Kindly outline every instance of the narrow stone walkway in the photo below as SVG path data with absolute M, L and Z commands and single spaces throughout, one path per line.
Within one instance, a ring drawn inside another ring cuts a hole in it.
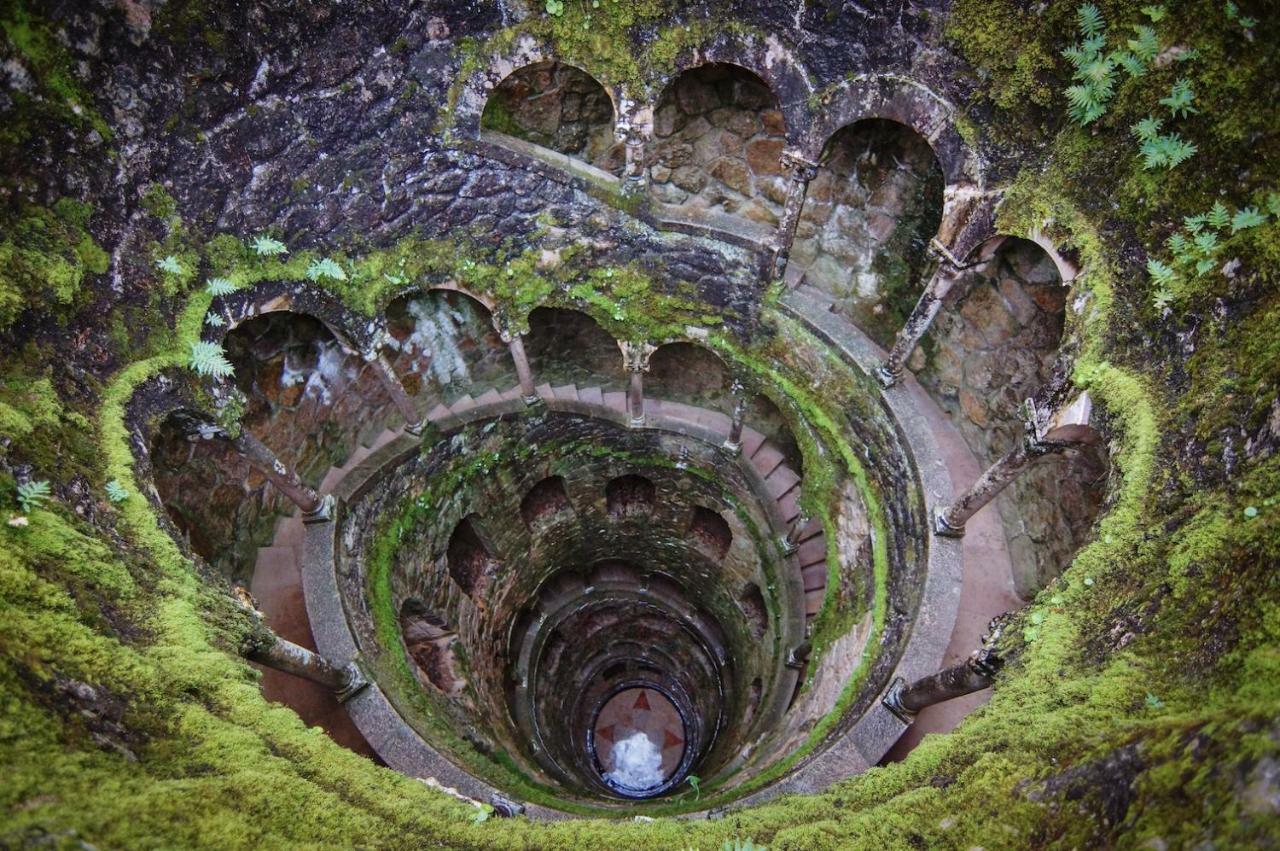
M 977 648 L 990 619 L 1023 604 L 1014 591 L 1010 558 L 999 515 L 992 505 L 969 520 L 962 543 L 962 581 L 957 619 L 941 666 L 945 667 L 963 661 Z M 782 307 L 844 352 L 848 358 L 870 375 L 886 353 L 852 323 L 830 310 L 832 301 L 817 289 L 802 285 L 783 296 Z M 957 492 L 978 478 L 983 469 L 952 422 L 908 371 L 895 391 L 909 394 L 916 410 L 922 414 L 939 447 L 941 458 Z M 900 761 L 928 734 L 952 731 L 967 714 L 990 698 L 989 689 L 924 709 L 882 761 Z

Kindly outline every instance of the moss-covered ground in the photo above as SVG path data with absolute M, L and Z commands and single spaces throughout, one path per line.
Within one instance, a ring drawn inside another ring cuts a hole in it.
M 965 124 L 992 143 L 1015 186 L 1000 215 L 1008 233 L 1041 229 L 1082 260 L 1068 340 L 1078 353 L 1074 377 L 1104 409 L 1116 481 L 1094 540 L 1022 616 L 1008 648 L 1011 659 L 990 702 L 950 735 L 928 737 L 905 762 L 870 771 L 814 796 L 789 798 L 704 821 L 532 823 L 475 817 L 476 809 L 344 751 L 259 694 L 253 671 L 234 654 L 245 629 L 216 578 L 204 576 L 165 533 L 135 474 L 123 411 L 134 389 L 148 377 L 182 366 L 212 299 L 181 278 L 157 280 L 157 288 L 186 298 L 181 312 L 162 299 L 146 307 L 144 328 L 113 315 L 111 370 L 72 389 L 46 373 L 57 343 L 43 336 L 6 352 L 0 409 L 5 469 L 0 484 L 6 519 L 18 517 L 14 477 L 52 480 L 54 498 L 0 535 L 0 845 L 191 847 L 716 848 L 726 839 L 749 836 L 774 848 L 1266 847 L 1280 835 L 1280 819 L 1265 769 L 1280 753 L 1280 461 L 1277 451 L 1277 220 L 1220 235 L 1212 269 L 1184 269 L 1166 299 L 1143 267 L 1149 257 L 1177 263 L 1169 237 L 1215 204 L 1266 211 L 1280 184 L 1275 81 L 1280 78 L 1277 19 L 1264 4 L 1240 3 L 1247 27 L 1214 0 L 1169 3 L 1155 29 L 1167 59 L 1132 80 L 1121 73 L 1106 115 L 1085 129 L 1063 117 L 1070 68 L 1060 51 L 1075 39 L 1075 4 L 958 0 L 946 28 L 955 49 L 979 70 Z M 25 271 L 4 281 L 13 317 L 30 307 L 46 315 L 75 307 L 103 259 L 85 233 L 86 211 L 55 208 L 6 212 L 6 232 Z M 43 97 L 5 130 L 4 146 L 20 145 L 49 121 L 96 130 L 100 119 L 64 72 L 58 44 L 24 18 L 6 15 L 6 37 L 27 59 Z M 1131 130 L 1183 76 L 1195 86 L 1197 112 L 1168 122 L 1200 150 L 1175 170 L 1143 170 Z M 372 312 L 380 275 L 389 287 L 429 252 L 420 246 L 402 256 L 381 252 L 367 279 L 345 264 L 351 300 Z M 230 238 L 204 256 L 211 273 L 258 268 L 241 285 L 282 274 L 269 263 L 300 264 L 288 277 L 302 278 L 314 257 L 258 260 Z M 495 293 L 508 277 L 537 284 L 513 286 L 509 300 L 528 309 L 564 287 L 481 263 Z M 1118 45 L 1151 18 L 1132 0 L 1098 2 Z M 564 16 L 536 24 L 553 30 L 584 21 L 568 2 Z M 102 490 L 110 479 L 124 484 L 130 496 L 113 505 Z M 156 246 L 191 270 L 185 245 Z M 560 41 L 578 57 L 591 51 L 565 33 Z M 644 3 L 625 12 L 651 24 Z M 464 262 L 436 254 L 440 268 Z M 633 73 L 622 56 L 614 76 Z

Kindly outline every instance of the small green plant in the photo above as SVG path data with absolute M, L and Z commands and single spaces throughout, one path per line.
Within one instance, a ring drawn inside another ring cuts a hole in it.
M 1081 40 L 1064 50 L 1063 54 L 1074 67 L 1073 78 L 1076 82 L 1066 89 L 1069 115 L 1079 125 L 1086 126 L 1104 115 L 1115 90 L 1117 57 L 1105 52 L 1106 41 L 1105 22 L 1098 8 L 1092 4 L 1083 4 L 1076 11 Z
M 487 804 L 482 804 L 477 807 L 477 811 L 472 815 L 471 820 L 473 824 L 480 824 L 486 822 L 492 815 L 494 811 L 494 806 Z
M 1203 276 L 1219 266 L 1224 242 L 1239 232 L 1265 224 L 1271 216 L 1280 218 L 1280 195 L 1271 192 L 1266 199 L 1268 214 L 1253 206 L 1242 208 L 1233 213 L 1222 201 L 1217 201 L 1208 211 L 1185 217 L 1181 228 L 1169 236 L 1165 243 L 1170 255 L 1169 262 L 1153 257 L 1147 260 L 1146 269 L 1155 289 L 1151 298 L 1157 310 L 1163 310 L 1184 294 L 1183 288 L 1188 280 Z
M 1228 19 L 1239 24 L 1244 29 L 1251 29 L 1257 24 L 1257 20 L 1251 17 L 1241 15 L 1238 5 L 1232 0 L 1227 0 L 1224 6 L 1224 10 Z
M 211 295 L 216 297 L 228 295 L 234 292 L 238 289 L 237 285 L 230 279 L 222 277 L 209 278 L 204 289 Z
M 564 9 L 564 5 L 563 0 L 546 0 L 545 5 L 545 10 L 547 14 L 557 17 L 562 16 Z
M 112 479 L 105 485 L 105 490 L 108 501 L 113 504 L 117 504 L 122 502 L 128 498 L 129 492 L 125 486 L 117 479 Z
M 1258 226 L 1266 222 L 1266 216 L 1258 211 L 1255 207 L 1246 207 L 1236 212 L 1231 219 L 1231 233 L 1234 234 L 1238 231 Z
M 226 359 L 224 351 L 219 344 L 203 340 L 191 343 L 188 365 L 192 370 L 201 375 L 222 378 L 229 377 L 234 373 L 234 369 L 230 362 Z
M 1154 23 L 1158 23 L 1166 17 L 1167 9 L 1163 6 L 1150 5 L 1142 7 L 1141 11 Z
M 1169 107 L 1172 116 L 1184 118 L 1191 114 L 1199 113 L 1191 104 L 1195 101 L 1195 95 L 1189 80 L 1185 78 L 1181 78 L 1172 85 L 1169 95 L 1158 102 Z
M 276 256 L 288 253 L 287 247 L 281 242 L 271 237 L 264 235 L 260 235 L 255 237 L 252 243 L 253 250 L 260 256 Z
M 223 327 L 226 323 L 222 316 L 212 312 L 210 312 L 205 315 L 204 322 L 207 326 L 218 328 Z
M 50 498 L 51 490 L 49 481 L 44 480 L 25 482 L 17 486 L 17 499 L 23 513 L 29 513 L 40 507 Z
M 1163 120 L 1148 116 L 1135 124 L 1132 128 L 1132 133 L 1140 140 L 1139 153 L 1142 158 L 1144 169 L 1162 168 L 1170 170 L 1190 158 L 1198 150 L 1196 145 L 1181 138 L 1178 133 L 1160 134 Z
M 169 255 L 156 261 L 156 267 L 164 273 L 180 276 L 184 274 L 184 270 L 181 264 L 174 255 Z
M 347 274 L 336 261 L 326 257 L 312 261 L 305 273 L 308 280 L 317 281 L 323 277 L 341 281 L 347 280 Z

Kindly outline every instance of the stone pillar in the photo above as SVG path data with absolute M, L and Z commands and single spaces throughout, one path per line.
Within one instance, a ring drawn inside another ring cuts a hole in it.
M 722 445 L 722 449 L 731 456 L 737 456 L 742 450 L 742 436 L 746 403 L 745 389 L 743 384 L 739 379 L 734 379 L 731 385 L 731 394 L 734 399 L 734 404 L 728 436 Z
M 227 440 L 250 465 L 261 472 L 270 482 L 304 512 L 304 522 L 322 522 L 330 519 L 331 498 L 321 497 L 316 491 L 304 484 L 296 472 L 281 462 L 274 453 L 246 429 L 242 428 L 233 436 L 221 428 L 213 427 L 211 435 Z
M 638 427 L 644 425 L 643 373 L 648 372 L 650 358 L 656 347 L 646 342 L 634 343 L 619 341 L 618 344 L 624 358 L 624 369 L 629 376 L 628 394 L 627 395 L 631 426 Z
M 384 354 L 376 347 L 361 354 L 364 358 L 375 370 L 380 381 L 406 424 L 405 428 L 406 432 L 417 435 L 422 433 L 424 422 L 400 378 Z
M 368 685 L 367 680 L 354 662 L 342 667 L 335 665 L 319 654 L 279 637 L 269 630 L 263 629 L 244 655 L 250 660 L 282 672 L 303 678 L 335 691 L 340 701 L 346 700 Z
M 1083 393 L 1070 404 L 1051 412 L 1040 407 L 1029 398 L 1024 405 L 1025 433 L 1018 446 L 993 464 L 962 494 L 950 505 L 936 512 L 934 518 L 934 533 L 949 537 L 963 537 L 966 521 L 990 502 L 1037 458 L 1077 447 L 1097 439 L 1097 435 L 1089 425 L 1091 402 L 1087 393 Z
M 790 180 L 784 207 L 774 239 L 772 272 L 775 279 L 783 275 L 802 211 L 808 185 L 816 175 L 819 164 L 809 160 L 797 151 L 790 149 L 782 151 L 781 165 L 788 174 Z
M 523 334 L 513 333 L 500 329 L 499 334 L 507 345 L 512 358 L 517 375 L 521 395 L 525 404 L 531 406 L 536 404 L 541 400 L 537 394 L 531 369 L 523 343 Z
M 957 279 L 961 269 L 936 241 L 931 241 L 928 252 L 928 260 L 926 269 L 927 283 L 911 313 L 897 334 L 893 345 L 883 363 L 877 370 L 877 376 L 884 387 L 891 387 L 900 380 L 907 361 L 932 323 L 941 305 L 942 300 L 950 291 Z
M 624 173 L 625 189 L 630 192 L 638 192 L 644 188 L 646 181 L 646 132 L 644 127 L 637 123 L 627 122 L 619 122 L 615 131 L 617 140 L 624 144 L 625 158 Z
M 909 723 L 920 710 L 931 705 L 963 696 L 990 687 L 1003 662 L 994 647 L 1003 630 L 1005 615 L 991 621 L 981 649 L 977 650 L 964 662 L 909 683 L 900 677 L 895 678 L 882 699 L 883 705 L 904 722 Z

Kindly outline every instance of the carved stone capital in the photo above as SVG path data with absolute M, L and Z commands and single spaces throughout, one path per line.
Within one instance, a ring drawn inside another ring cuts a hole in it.
M 820 163 L 813 161 L 804 156 L 801 152 L 795 149 L 788 148 L 783 150 L 780 156 L 780 165 L 793 179 L 807 183 L 815 178 Z
M 629 373 L 640 372 L 648 372 L 650 367 L 650 359 L 657 346 L 647 342 L 634 343 L 622 341 L 618 341 L 618 345 L 623 357 L 625 371 Z

